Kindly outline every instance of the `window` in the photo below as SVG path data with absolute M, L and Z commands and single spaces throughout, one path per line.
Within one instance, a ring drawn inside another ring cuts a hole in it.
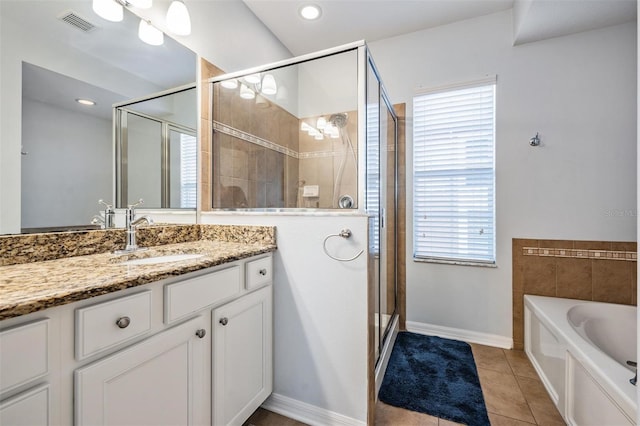
M 413 100 L 413 187 L 414 241 L 414 259 L 421 260 L 484 263 L 495 264 L 494 165 L 495 113 L 495 78 L 480 82 L 416 95 Z
M 366 180 L 366 211 L 374 215 L 379 219 L 380 209 L 380 149 L 379 124 L 379 100 L 367 105 L 366 134 L 366 171 L 367 175 Z M 379 254 L 379 226 L 377 225 L 369 227 L 369 244 L 371 252 L 375 254 Z
M 183 133 L 180 133 L 180 208 L 196 208 L 197 174 L 197 140 L 195 136 Z

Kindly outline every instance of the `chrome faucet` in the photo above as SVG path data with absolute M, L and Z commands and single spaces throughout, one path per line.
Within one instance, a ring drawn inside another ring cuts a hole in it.
M 135 214 L 135 208 L 145 202 L 141 198 L 137 203 L 129 205 L 125 213 L 126 239 L 126 245 L 124 250 L 117 250 L 116 253 L 119 254 L 134 252 L 134 251 L 147 250 L 144 248 L 139 248 L 136 242 L 136 232 L 137 228 L 140 224 L 145 223 L 152 226 L 154 222 L 150 216 L 142 216 L 136 219 Z
M 112 205 L 103 201 L 101 198 L 97 203 L 105 205 L 104 216 L 100 215 L 94 215 L 90 223 L 94 225 L 100 224 L 103 229 L 115 228 L 115 211 Z

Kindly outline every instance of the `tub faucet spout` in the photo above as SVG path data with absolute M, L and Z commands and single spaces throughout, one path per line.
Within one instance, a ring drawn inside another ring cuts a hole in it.
M 626 361 L 627 365 L 631 366 L 636 368 L 636 372 L 634 377 L 628 381 L 633 385 L 636 386 L 637 384 L 637 362 L 635 361 Z

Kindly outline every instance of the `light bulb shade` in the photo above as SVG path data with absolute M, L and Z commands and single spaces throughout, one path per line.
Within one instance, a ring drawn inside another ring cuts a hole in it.
M 302 131 L 306 131 L 308 132 L 311 128 L 311 127 L 308 123 L 304 122 L 302 122 L 301 125 L 301 129 Z
M 123 6 L 118 3 L 114 0 L 93 0 L 92 5 L 93 11 L 98 15 L 104 19 L 114 22 L 118 22 L 122 21 L 124 17 L 123 10 Z
M 141 40 L 146 43 L 155 46 L 162 45 L 164 41 L 164 33 L 156 28 L 149 22 L 141 19 L 139 26 L 138 35 Z
M 323 134 L 319 132 L 314 137 L 315 140 L 323 140 L 324 138 Z
M 266 74 L 263 79 L 262 81 L 262 85 L 261 90 L 263 94 L 268 95 L 275 95 L 277 92 L 277 87 L 276 82 L 274 76 L 270 74 Z
M 128 3 L 137 8 L 146 9 L 151 8 L 152 4 L 152 0 L 127 0 Z
M 244 99 L 254 99 L 255 97 L 255 92 L 245 85 L 241 83 L 240 92 L 240 97 Z
M 236 89 L 238 86 L 238 80 L 236 79 L 228 79 L 230 80 L 225 80 L 221 82 L 222 87 L 229 89 Z
M 321 130 L 325 129 L 326 125 L 327 127 L 327 122 L 325 118 L 323 117 L 321 117 L 317 119 L 316 127 Z
M 265 98 L 262 96 L 256 96 L 255 105 L 260 108 L 265 108 L 269 107 L 269 103 L 266 98 Z
M 261 79 L 261 77 L 260 73 L 254 73 L 256 74 L 251 74 L 244 77 L 244 78 L 247 83 L 254 84 L 260 83 Z
M 191 32 L 191 23 L 189 14 L 185 4 L 180 0 L 174 0 L 169 7 L 166 18 L 168 28 L 172 32 L 178 35 L 185 36 L 189 35 Z

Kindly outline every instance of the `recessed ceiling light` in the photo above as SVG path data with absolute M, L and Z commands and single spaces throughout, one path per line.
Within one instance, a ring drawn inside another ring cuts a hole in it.
M 96 104 L 94 101 L 88 99 L 84 99 L 78 98 L 80 99 L 76 99 L 76 102 L 80 103 L 80 104 L 88 106 L 92 106 Z
M 313 4 L 310 4 L 303 6 L 299 9 L 299 13 L 301 17 L 307 20 L 314 20 L 319 18 L 321 14 L 321 8 L 318 6 Z

